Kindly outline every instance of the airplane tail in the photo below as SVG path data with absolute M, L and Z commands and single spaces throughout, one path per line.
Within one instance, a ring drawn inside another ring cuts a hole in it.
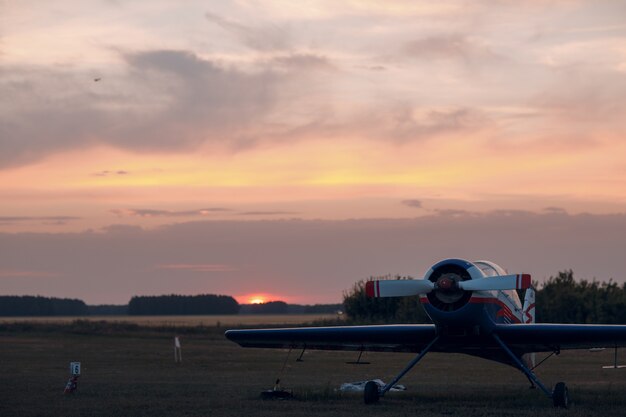
M 525 293 L 524 302 L 522 312 L 522 322 L 525 324 L 530 324 L 535 323 L 535 292 L 533 288 L 528 288 Z
M 535 290 L 531 287 L 526 290 L 524 300 L 522 311 L 522 323 L 527 324 L 535 324 Z M 533 368 L 535 367 L 536 363 L 536 357 L 535 352 L 524 355 L 527 363 Z

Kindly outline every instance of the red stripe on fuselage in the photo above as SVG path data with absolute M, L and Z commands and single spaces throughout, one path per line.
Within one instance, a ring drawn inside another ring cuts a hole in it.
M 472 297 L 469 302 L 473 304 L 497 304 L 501 309 L 496 315 L 496 317 L 504 316 L 508 318 L 517 323 L 521 323 L 521 320 L 511 311 L 510 307 L 500 300 L 496 298 L 492 297 Z
M 521 323 L 521 321 L 511 310 L 508 306 L 501 301 L 495 298 L 491 297 L 471 297 L 469 303 L 475 304 L 496 304 L 501 307 L 501 310 L 496 313 L 496 317 L 500 317 L 503 316 L 508 317 L 512 321 L 516 323 Z M 427 297 L 420 297 L 419 299 L 422 304 L 430 304 L 430 303 Z
M 533 323 L 533 316 L 529 312 L 535 308 L 535 303 L 534 303 L 530 305 L 525 312 L 525 314 L 527 319 L 526 319 L 525 323 Z

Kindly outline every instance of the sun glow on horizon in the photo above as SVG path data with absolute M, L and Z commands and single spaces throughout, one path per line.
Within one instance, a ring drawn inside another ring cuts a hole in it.
M 246 294 L 238 295 L 234 296 L 236 300 L 239 304 L 264 304 L 269 302 L 278 301 L 283 301 L 288 303 L 293 301 L 291 297 L 278 295 L 274 294 L 264 293 L 248 293 Z

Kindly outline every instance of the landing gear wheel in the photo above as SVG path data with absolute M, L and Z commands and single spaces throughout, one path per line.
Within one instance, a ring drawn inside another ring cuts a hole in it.
M 364 404 L 370 404 L 378 402 L 379 398 L 379 388 L 377 383 L 373 381 L 368 381 L 364 388 Z
M 564 382 L 558 382 L 555 386 L 552 396 L 553 400 L 554 407 L 564 408 L 568 408 L 569 404 L 569 399 L 568 390 Z

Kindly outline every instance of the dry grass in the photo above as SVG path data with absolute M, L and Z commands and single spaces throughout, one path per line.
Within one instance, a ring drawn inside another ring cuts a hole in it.
M 70 316 L 21 317 L 0 317 L 0 323 L 70 323 L 78 319 L 90 321 L 103 321 L 123 323 L 131 323 L 143 326 L 254 326 L 262 324 L 284 324 L 295 325 L 320 320 L 333 320 L 338 317 L 335 315 L 320 315 L 311 314 L 293 315 L 286 315 L 210 315 L 188 316 L 86 316 L 82 317 Z
M 41 332 L 36 329 L 23 332 L 5 330 L 0 332 L 0 416 L 312 416 L 316 415 L 377 416 L 534 416 L 540 413 L 549 416 L 624 416 L 626 408 L 626 370 L 602 370 L 601 365 L 612 363 L 612 352 L 564 352 L 541 367 L 538 374 L 549 386 L 563 379 L 568 383 L 574 405 L 570 410 L 556 410 L 538 390 L 529 390 L 525 377 L 514 369 L 486 361 L 458 355 L 430 354 L 402 381 L 409 388 L 407 393 L 392 393 L 374 406 L 363 405 L 361 395 L 340 393 L 335 390 L 342 382 L 376 378 L 389 379 L 413 356 L 405 354 L 367 354 L 370 365 L 357 366 L 344 364 L 356 358 L 356 353 L 311 351 L 306 353 L 304 362 L 295 362 L 298 352 L 292 352 L 283 376 L 284 385 L 294 390 L 296 399 L 288 401 L 261 401 L 258 392 L 271 387 L 284 362 L 287 352 L 280 350 L 243 349 L 223 338 L 223 329 L 209 329 L 205 334 L 182 337 L 184 364 L 173 364 L 173 335 L 146 329 L 116 334 L 75 334 L 69 326 L 65 331 Z M 69 375 L 68 364 L 76 359 L 84 365 L 78 391 L 74 396 L 64 396 L 62 392 Z

